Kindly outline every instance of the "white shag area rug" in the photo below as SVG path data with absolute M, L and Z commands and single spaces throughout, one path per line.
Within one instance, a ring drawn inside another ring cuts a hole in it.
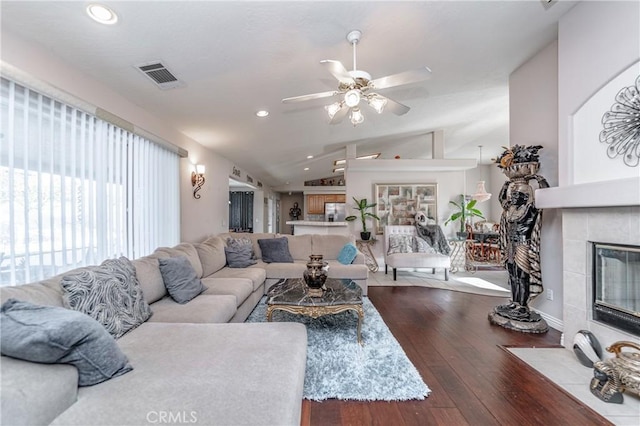
M 305 399 L 317 401 L 334 398 L 344 400 L 373 401 L 377 400 L 392 401 L 423 399 L 431 392 L 386 325 L 369 299 L 364 296 L 363 303 L 365 314 L 362 330 L 363 346 L 357 343 L 357 315 L 351 311 L 333 315 L 328 315 L 315 319 L 300 315 L 296 315 L 281 311 L 274 311 L 272 321 L 303 322 L 307 326 L 308 336 L 307 362 L 303 394 Z M 248 318 L 247 322 L 266 322 L 266 298 L 263 298 Z

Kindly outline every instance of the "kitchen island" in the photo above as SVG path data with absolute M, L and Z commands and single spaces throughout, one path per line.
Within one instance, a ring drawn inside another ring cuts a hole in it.
M 332 234 L 345 235 L 349 234 L 348 223 L 346 222 L 337 222 L 315 221 L 298 220 L 296 221 L 287 221 L 286 224 L 293 226 L 294 231 L 293 235 L 316 234 L 320 234 L 325 235 Z

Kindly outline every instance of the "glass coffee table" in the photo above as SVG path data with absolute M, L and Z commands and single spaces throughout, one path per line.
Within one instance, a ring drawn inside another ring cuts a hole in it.
M 290 313 L 308 316 L 314 319 L 325 315 L 336 314 L 347 311 L 353 311 L 358 315 L 357 336 L 358 343 L 362 344 L 361 333 L 361 328 L 364 317 L 364 311 L 362 305 L 362 289 L 352 280 L 327 278 L 324 286 L 325 290 L 322 297 L 312 297 L 307 294 L 307 286 L 302 278 L 282 279 L 271 287 L 267 293 L 267 321 L 271 322 L 273 311 L 278 310 L 285 311 Z

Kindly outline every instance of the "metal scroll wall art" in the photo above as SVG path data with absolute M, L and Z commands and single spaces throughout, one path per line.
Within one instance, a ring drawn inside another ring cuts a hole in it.
M 543 333 L 548 331 L 548 325 L 540 315 L 529 308 L 529 303 L 543 291 L 540 263 L 540 240 L 542 217 L 542 210 L 536 208 L 534 201 L 534 189 L 529 183 L 534 180 L 539 188 L 547 188 L 549 185 L 543 177 L 537 174 L 540 165 L 538 152 L 543 146 L 526 146 L 514 145 L 503 152 L 495 161 L 509 179 L 502 187 L 498 197 L 503 209 L 500 224 L 500 244 L 501 259 L 508 273 L 511 292 L 511 301 L 507 304 L 496 306 L 488 315 L 490 322 L 517 331 L 529 333 Z
M 635 79 L 635 85 L 626 87 L 619 91 L 615 98 L 615 102 L 609 111 L 605 112 L 602 118 L 603 129 L 599 136 L 600 142 L 608 144 L 607 155 L 613 159 L 621 155 L 625 165 L 632 167 L 636 167 L 640 162 L 640 75 Z

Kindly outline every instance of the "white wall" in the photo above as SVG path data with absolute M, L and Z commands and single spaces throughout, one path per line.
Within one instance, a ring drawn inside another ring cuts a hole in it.
M 50 53 L 3 30 L 2 35 L 2 61 L 26 73 L 33 78 L 92 105 L 103 109 L 189 152 L 189 158 L 181 160 L 180 167 L 181 213 L 181 241 L 199 242 L 210 235 L 228 231 L 228 179 L 232 172 L 232 162 L 204 147 L 180 132 L 166 125 L 164 121 L 151 115 L 146 111 L 102 83 L 71 67 Z M 192 193 L 191 178 L 192 164 L 202 164 L 206 165 L 205 184 L 199 193 L 201 198 L 195 199 Z
M 540 145 L 544 147 L 540 152 L 540 174 L 545 177 L 551 186 L 558 186 L 558 108 L 557 104 L 558 94 L 558 42 L 553 42 L 512 73 L 509 83 L 510 121 L 510 145 Z M 541 240 L 541 262 L 543 285 L 546 292 L 532 303 L 532 307 L 558 320 L 562 319 L 563 306 L 562 291 L 562 255 L 559 249 L 562 245 L 562 229 L 560 212 L 556 210 L 544 210 L 543 215 L 543 222 Z M 549 289 L 554 292 L 554 301 L 545 300 Z
M 449 205 L 449 201 L 458 201 L 459 195 L 463 193 L 465 186 L 465 172 L 460 171 L 442 172 L 404 172 L 380 170 L 375 172 L 367 171 L 358 172 L 347 171 L 346 179 L 347 185 L 347 192 L 346 196 L 348 211 L 353 205 L 353 197 L 358 199 L 365 198 L 369 200 L 374 200 L 374 184 L 404 183 L 438 183 L 437 207 L 438 219 L 438 224 L 442 225 L 446 235 L 453 235 L 457 230 L 454 224 L 444 227 L 444 223 L 453 211 Z M 477 173 L 472 170 L 467 172 L 467 193 L 472 193 L 475 189 L 475 185 Z M 357 236 L 361 229 L 359 220 L 349 224 L 351 232 Z M 483 203 L 478 205 L 479 209 L 484 212 L 488 211 L 488 204 Z
M 603 87 L 640 58 L 640 2 L 581 2 L 561 18 L 559 25 L 559 92 L 558 96 L 559 116 L 559 186 L 566 187 L 576 183 L 576 176 L 584 176 L 597 167 L 608 170 L 611 174 L 598 177 L 602 180 L 615 179 L 621 176 L 611 166 L 614 161 L 607 158 L 603 148 L 584 146 L 585 141 L 572 132 L 572 116 Z M 565 345 L 568 349 L 577 330 L 584 329 L 591 330 L 605 347 L 618 340 L 634 339 L 630 335 L 596 323 L 590 320 L 591 274 L 589 250 L 591 241 L 610 242 L 632 245 L 640 245 L 639 208 L 635 206 L 563 210 L 563 230 L 564 272 L 554 277 L 564 285 L 564 299 Z M 587 159 L 577 153 L 585 149 L 600 149 L 600 157 Z M 610 108 L 605 102 L 599 102 L 600 108 Z M 627 168 L 618 161 L 616 167 Z
M 631 2 L 619 1 L 607 1 L 605 2 L 580 2 L 561 18 L 559 25 L 559 142 L 559 186 L 574 184 L 575 167 L 584 168 L 598 167 L 598 164 L 573 164 L 576 151 L 587 148 L 582 145 L 584 141 L 571 138 L 571 119 L 573 114 L 602 87 L 640 58 L 640 3 L 636 1 Z M 603 149 L 600 164 L 614 161 L 607 159 Z M 627 167 L 619 163 L 619 167 Z

